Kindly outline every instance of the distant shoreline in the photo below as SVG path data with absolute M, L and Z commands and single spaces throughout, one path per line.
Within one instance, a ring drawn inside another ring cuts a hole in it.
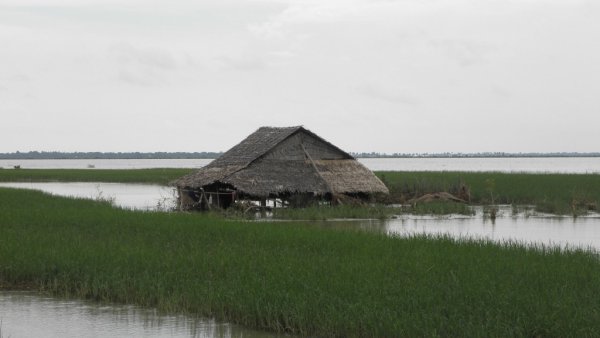
M 34 151 L 28 152 L 0 153 L 0 160 L 58 160 L 113 159 L 216 159 L 224 153 L 222 152 L 149 152 L 145 153 L 141 152 L 43 152 Z M 547 158 L 600 157 L 600 152 L 589 152 L 585 153 L 571 152 L 539 153 L 506 153 L 502 152 L 470 153 L 396 153 L 392 154 L 380 153 L 351 153 L 350 154 L 357 158 Z

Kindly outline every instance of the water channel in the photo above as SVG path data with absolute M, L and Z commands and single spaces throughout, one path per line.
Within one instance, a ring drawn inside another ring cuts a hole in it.
M 175 204 L 175 192 L 174 188 L 160 185 L 144 184 L 136 184 L 93 182 L 0 182 L 0 187 L 4 187 L 24 189 L 33 189 L 42 191 L 53 195 L 101 200 L 107 200 L 112 201 L 115 206 L 128 209 L 145 210 L 163 210 L 172 209 Z
M 433 216 L 400 215 L 392 219 L 382 220 L 342 220 L 318 222 L 321 226 L 338 228 L 351 227 L 369 231 L 381 232 L 391 235 L 407 236 L 424 234 L 431 235 L 448 235 L 455 238 L 483 239 L 498 242 L 516 242 L 530 245 L 559 246 L 563 248 L 589 248 L 600 251 L 600 214 L 592 214 L 575 218 L 568 216 L 560 216 L 537 213 L 532 208 L 524 207 L 514 211 L 511 206 L 499 206 L 499 212 L 496 219 L 492 220 L 484 214 L 483 208 L 475 206 L 475 216 L 450 215 Z
M 37 293 L 25 291 L 0 291 L 0 337 L 5 338 L 42 337 L 50 338 L 109 337 L 241 337 L 249 338 L 256 337 L 275 337 L 275 335 L 209 319 L 199 319 L 182 315 L 168 315 L 160 314 L 156 310 L 127 305 L 102 304 L 87 301 L 58 299 L 41 295 Z

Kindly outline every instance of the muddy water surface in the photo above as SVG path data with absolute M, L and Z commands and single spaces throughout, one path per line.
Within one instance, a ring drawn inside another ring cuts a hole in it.
M 0 291 L 0 336 L 4 338 L 43 337 L 51 338 L 108 337 L 242 337 L 250 338 L 257 337 L 276 337 L 272 334 L 248 329 L 235 325 L 204 318 L 200 319 L 181 315 L 163 315 L 152 309 L 145 309 L 129 305 L 109 305 L 77 300 L 65 300 L 48 297 L 32 292 L 16 291 Z
M 0 187 L 5 187 L 40 190 L 54 195 L 71 197 L 108 200 L 113 202 L 115 206 L 129 209 L 146 210 L 166 210 L 175 206 L 175 188 L 158 185 L 140 184 L 106 183 L 98 182 L 0 182 Z
M 553 215 L 536 213 L 532 209 L 518 210 L 513 211 L 510 206 L 501 206 L 497 217 L 494 221 L 485 215 L 482 207 L 474 207 L 477 215 L 473 216 L 452 215 L 448 216 L 426 216 L 400 215 L 393 219 L 383 220 L 342 220 L 318 222 L 321 226 L 330 227 L 349 227 L 395 235 L 405 236 L 418 234 L 441 235 L 447 235 L 457 238 L 465 238 L 486 239 L 498 242 L 514 241 L 532 245 L 546 245 L 576 248 L 590 248 L 600 251 L 600 214 L 594 214 L 575 218 L 568 216 L 561 217 Z

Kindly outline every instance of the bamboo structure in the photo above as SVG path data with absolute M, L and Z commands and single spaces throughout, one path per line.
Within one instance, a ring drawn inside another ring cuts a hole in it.
M 262 206 L 266 205 L 266 200 L 273 200 L 273 205 L 289 205 L 298 200 L 333 200 L 340 194 L 363 198 L 380 193 L 385 194 L 389 193 L 387 187 L 368 169 L 347 153 L 301 126 L 280 128 L 272 127 L 262 127 L 208 165 L 175 181 L 179 194 L 180 210 L 207 209 L 215 206 L 225 208 L 240 200 L 262 201 Z

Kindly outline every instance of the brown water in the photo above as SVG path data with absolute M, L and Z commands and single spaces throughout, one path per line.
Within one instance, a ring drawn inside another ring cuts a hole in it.
M 0 337 L 5 338 L 40 337 L 55 338 L 86 337 L 236 337 L 275 337 L 275 335 L 209 319 L 201 319 L 180 315 L 176 316 L 162 315 L 151 309 L 145 309 L 128 305 L 108 305 L 76 300 L 66 300 L 47 297 L 31 292 L 0 291 Z

